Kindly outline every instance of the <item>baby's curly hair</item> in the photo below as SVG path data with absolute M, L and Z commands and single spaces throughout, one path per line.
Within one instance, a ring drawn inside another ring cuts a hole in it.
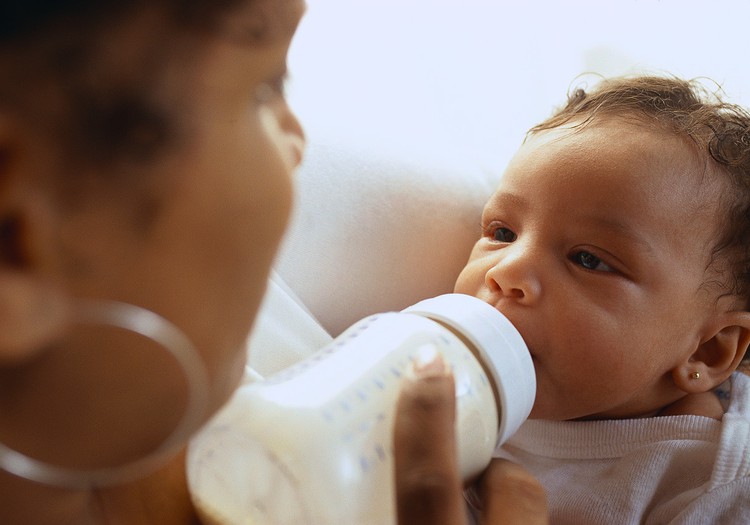
M 724 293 L 744 298 L 746 308 L 750 307 L 750 113 L 741 106 L 723 101 L 721 89 L 710 91 L 700 79 L 686 80 L 668 76 L 641 76 L 619 77 L 601 80 L 591 91 L 577 86 L 570 92 L 567 103 L 556 111 L 551 117 L 530 129 L 528 133 L 532 134 L 566 125 L 581 127 L 600 117 L 628 118 L 649 125 L 658 124 L 666 131 L 690 140 L 707 166 L 712 165 L 718 173 L 725 174 L 729 182 L 720 212 L 724 213 L 722 232 L 711 254 L 711 261 L 729 262 L 729 271 L 723 283 L 726 287 Z

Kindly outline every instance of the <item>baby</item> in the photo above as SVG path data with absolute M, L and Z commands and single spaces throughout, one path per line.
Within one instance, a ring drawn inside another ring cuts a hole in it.
M 456 284 L 455 291 L 476 296 L 500 309 L 524 335 L 536 368 L 538 394 L 530 419 L 498 453 L 526 467 L 546 487 L 552 524 L 651 523 L 750 523 L 750 378 L 738 372 L 750 339 L 750 116 L 745 110 L 725 102 L 696 83 L 669 77 L 636 77 L 604 80 L 590 93 L 579 88 L 551 118 L 531 129 L 483 211 L 482 234 Z

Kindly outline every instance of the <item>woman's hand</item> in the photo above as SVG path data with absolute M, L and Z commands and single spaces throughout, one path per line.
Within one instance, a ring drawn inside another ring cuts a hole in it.
M 546 494 L 539 481 L 520 465 L 503 459 L 493 459 L 491 463 L 478 482 L 476 491 L 480 501 L 480 523 L 489 525 L 498 524 L 511 525 L 515 524 L 534 525 L 545 525 L 549 523 L 546 498 Z
M 467 521 L 462 482 L 458 468 L 456 453 L 454 381 L 440 356 L 426 362 L 416 362 L 414 368 L 414 378 L 406 380 L 399 400 L 394 433 L 396 504 L 399 525 L 466 525 Z M 494 460 L 475 486 L 479 502 L 481 524 L 532 525 L 548 523 L 545 493 L 539 482 L 522 467 L 505 460 Z

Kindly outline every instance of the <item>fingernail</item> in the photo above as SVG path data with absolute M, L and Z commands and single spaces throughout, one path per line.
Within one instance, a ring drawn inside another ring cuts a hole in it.
M 422 345 L 417 351 L 413 363 L 413 370 L 416 378 L 423 378 L 445 376 L 447 372 L 446 364 L 442 356 L 434 345 Z

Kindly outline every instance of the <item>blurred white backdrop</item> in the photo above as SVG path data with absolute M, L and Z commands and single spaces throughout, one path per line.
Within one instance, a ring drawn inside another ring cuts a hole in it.
M 749 28 L 750 0 L 570 0 L 564 1 L 542 0 L 308 0 L 308 11 L 300 27 L 290 55 L 290 98 L 309 134 L 362 148 L 418 159 L 422 156 L 472 159 L 472 163 L 500 169 L 519 144 L 527 128 L 547 116 L 562 101 L 575 77 L 585 72 L 613 75 L 634 71 L 668 72 L 685 77 L 708 77 L 720 83 L 731 100 L 750 105 Z

